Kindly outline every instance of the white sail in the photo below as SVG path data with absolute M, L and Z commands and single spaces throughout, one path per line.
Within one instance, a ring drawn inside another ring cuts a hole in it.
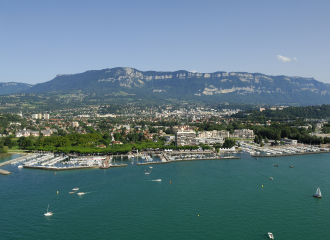
M 317 188 L 316 194 L 317 196 L 321 196 L 321 193 L 320 188 Z

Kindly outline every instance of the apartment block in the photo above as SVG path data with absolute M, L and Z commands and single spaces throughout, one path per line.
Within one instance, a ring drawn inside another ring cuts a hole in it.
M 175 133 L 175 140 L 176 146 L 194 145 L 196 145 L 196 135 L 195 131 L 189 130 L 182 130 L 184 131 L 179 131 Z

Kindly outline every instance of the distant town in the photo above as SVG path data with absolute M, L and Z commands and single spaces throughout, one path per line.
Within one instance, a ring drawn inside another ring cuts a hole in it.
M 260 147 L 266 146 L 295 145 L 299 144 L 320 145 L 330 143 L 330 126 L 327 118 L 310 118 L 305 114 L 301 117 L 281 117 L 287 106 L 266 108 L 262 107 L 251 110 L 231 109 L 216 109 L 205 107 L 197 107 L 175 108 L 169 105 L 158 107 L 145 107 L 127 106 L 109 113 L 109 105 L 94 106 L 45 112 L 17 113 L 7 113 L 1 115 L 1 146 L 2 152 L 10 152 L 22 150 L 39 151 L 98 153 L 118 153 L 129 152 L 133 149 L 208 149 L 218 152 L 223 149 L 235 147 L 239 148 L 243 142 L 256 144 Z M 302 107 L 294 107 L 294 111 L 300 111 Z

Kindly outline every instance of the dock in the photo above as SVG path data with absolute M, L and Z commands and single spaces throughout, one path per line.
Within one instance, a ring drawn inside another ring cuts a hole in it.
M 147 165 L 154 164 L 158 164 L 171 163 L 169 161 L 166 161 L 162 162 L 142 162 L 144 163 L 140 162 L 142 163 L 137 163 L 137 165 Z
M 235 157 L 231 156 L 229 157 L 217 157 L 201 158 L 178 158 L 177 160 L 177 158 L 174 160 L 170 160 L 171 162 L 182 161 L 192 161 L 207 160 L 218 160 L 233 159 L 242 159 L 239 157 Z
M 0 167 L 10 164 L 14 162 L 21 161 L 26 158 L 29 157 L 36 155 L 34 154 L 30 154 L 17 158 L 7 161 L 0 163 Z

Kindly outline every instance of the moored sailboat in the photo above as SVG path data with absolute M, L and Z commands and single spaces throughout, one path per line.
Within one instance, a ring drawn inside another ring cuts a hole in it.
M 314 197 L 321 198 L 322 197 L 320 188 L 318 187 L 315 195 L 313 195 Z

